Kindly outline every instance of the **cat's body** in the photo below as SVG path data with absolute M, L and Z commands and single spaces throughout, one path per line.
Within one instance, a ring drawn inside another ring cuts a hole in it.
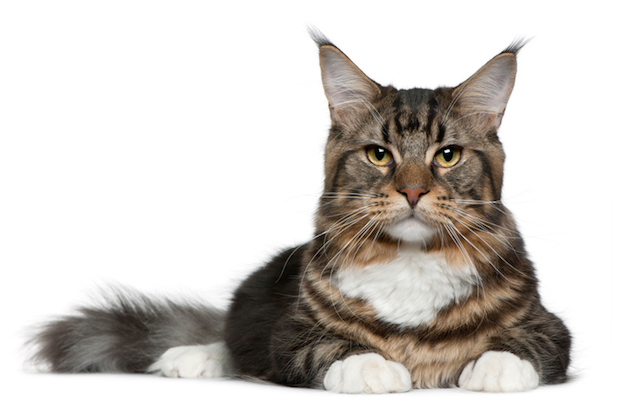
M 501 202 L 504 153 L 496 134 L 515 78 L 517 45 L 508 48 L 457 88 L 399 90 L 380 86 L 364 75 L 346 56 L 324 38 L 317 36 L 325 91 L 330 104 L 332 127 L 325 152 L 325 186 L 317 214 L 315 237 L 307 244 L 285 251 L 248 278 L 237 290 L 226 314 L 208 308 L 121 297 L 100 309 L 84 308 L 81 315 L 48 324 L 34 340 L 41 346 L 35 359 L 51 364 L 52 370 L 70 372 L 97 371 L 157 372 L 171 376 L 246 376 L 292 386 L 321 387 L 340 392 L 393 392 L 417 388 L 460 386 L 471 390 L 516 391 L 566 380 L 571 336 L 561 321 L 541 305 L 534 271 L 512 217 Z

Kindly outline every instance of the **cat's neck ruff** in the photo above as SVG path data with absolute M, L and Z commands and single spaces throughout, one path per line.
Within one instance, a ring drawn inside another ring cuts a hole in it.
M 452 304 L 457 304 L 471 295 L 475 290 L 476 270 L 470 264 L 456 267 L 448 262 L 441 253 L 427 252 L 418 245 L 400 245 L 397 256 L 389 262 L 369 265 L 363 268 L 342 269 L 337 273 L 335 281 L 338 288 L 346 297 L 364 300 L 376 310 L 379 319 L 404 327 L 413 328 L 431 322 L 440 310 Z

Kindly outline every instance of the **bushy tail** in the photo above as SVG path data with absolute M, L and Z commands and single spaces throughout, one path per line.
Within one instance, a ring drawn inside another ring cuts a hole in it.
M 113 289 L 111 293 L 106 295 L 102 304 L 96 306 L 79 308 L 76 315 L 64 316 L 42 326 L 30 342 L 36 351 L 31 360 L 40 365 L 47 365 L 51 371 L 72 373 L 85 372 L 115 372 L 144 373 L 168 348 L 186 345 L 205 345 L 222 340 L 224 312 L 208 306 L 191 302 L 174 302 L 164 299 L 159 300 L 150 298 L 138 293 L 123 289 Z

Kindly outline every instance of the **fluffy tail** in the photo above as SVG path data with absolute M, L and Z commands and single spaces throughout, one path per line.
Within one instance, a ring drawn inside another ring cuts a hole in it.
M 36 351 L 32 359 L 35 363 L 48 366 L 51 371 L 72 373 L 85 372 L 113 372 L 144 373 L 169 348 L 186 345 L 205 345 L 222 340 L 224 312 L 207 306 L 191 302 L 174 303 L 168 300 L 156 300 L 131 291 L 115 289 L 108 296 L 104 297 L 104 303 L 98 306 L 79 308 L 76 315 L 62 317 L 41 327 L 30 343 L 34 345 Z

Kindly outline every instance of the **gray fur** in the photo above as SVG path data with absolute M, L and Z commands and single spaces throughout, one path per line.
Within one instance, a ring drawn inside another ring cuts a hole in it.
M 100 305 L 78 308 L 77 314 L 64 316 L 46 324 L 42 325 L 30 343 L 37 348 L 32 360 L 36 364 L 47 364 L 53 372 L 77 373 L 82 372 L 117 372 L 144 373 L 168 348 L 183 345 L 209 344 L 222 339 L 223 319 L 223 312 L 205 305 L 189 301 L 173 302 L 167 299 L 153 299 L 128 289 L 112 288 L 103 298 L 104 302 Z

